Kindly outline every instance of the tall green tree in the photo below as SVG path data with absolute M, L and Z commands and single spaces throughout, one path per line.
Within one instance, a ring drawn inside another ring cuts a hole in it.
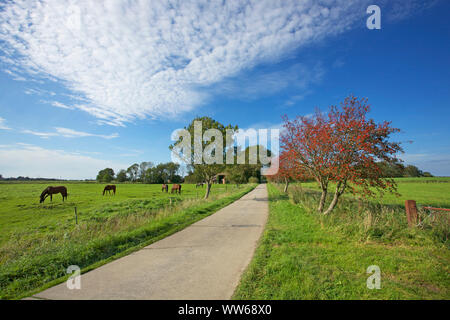
M 139 169 L 139 165 L 136 163 L 132 165 L 127 169 L 127 173 L 129 177 L 130 181 L 135 182 L 138 178 Z
M 140 181 L 143 182 L 144 182 L 146 173 L 148 169 L 154 166 L 152 162 L 144 162 L 146 161 L 139 163 L 139 167 L 138 176 Z
M 202 181 L 206 182 L 205 199 L 209 197 L 210 192 L 214 177 L 225 170 L 226 166 L 226 151 L 229 146 L 227 144 L 226 133 L 228 128 L 230 134 L 235 133 L 239 128 L 230 124 L 226 126 L 219 122 L 209 117 L 197 117 L 185 128 L 190 134 L 190 140 L 189 148 L 184 160 L 188 165 Z M 183 145 L 183 137 L 181 137 L 173 144 L 168 147 L 173 150 Z M 205 151 L 211 155 L 214 159 L 219 160 L 209 164 L 204 157 Z M 216 139 L 220 139 L 209 129 L 215 129 L 220 132 L 222 141 L 216 141 Z M 219 143 L 223 146 L 222 150 L 217 150 L 213 147 Z M 196 147 L 201 149 L 202 152 L 195 152 Z M 201 123 L 201 129 L 198 124 Z M 196 121 L 197 123 L 197 129 L 196 128 Z
M 110 168 L 106 168 L 104 169 L 99 171 L 99 172 L 96 179 L 99 182 L 107 182 L 105 183 L 111 182 L 114 178 L 114 170 Z
M 407 165 L 404 170 L 404 175 L 407 177 L 418 177 L 423 176 L 423 172 L 420 169 L 413 165 Z
M 182 177 L 177 174 L 179 169 L 180 165 L 172 162 L 166 163 L 161 163 L 155 166 L 150 167 L 146 170 L 143 178 L 143 182 L 148 183 L 168 183 L 169 181 L 172 183 L 178 183 L 182 181 Z
M 123 169 L 121 170 L 120 170 L 116 177 L 118 182 L 123 182 L 127 181 L 127 174 L 125 170 Z
M 249 178 L 253 177 L 261 181 L 261 170 L 263 166 L 263 163 L 260 158 L 260 154 L 264 154 L 268 157 L 272 156 L 271 155 L 271 151 L 260 145 L 254 146 L 247 146 L 243 151 L 241 147 L 234 147 L 234 164 L 229 164 L 226 169 L 227 175 L 227 180 L 234 183 L 238 184 L 247 183 Z M 239 156 L 243 156 L 245 160 L 245 164 L 238 164 L 237 160 Z M 253 158 L 255 163 L 251 163 L 250 158 Z M 249 156 L 253 151 L 256 155 Z

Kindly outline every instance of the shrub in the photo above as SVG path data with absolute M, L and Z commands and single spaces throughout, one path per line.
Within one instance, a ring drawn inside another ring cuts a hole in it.
M 259 183 L 259 179 L 256 177 L 250 177 L 248 180 L 249 183 Z

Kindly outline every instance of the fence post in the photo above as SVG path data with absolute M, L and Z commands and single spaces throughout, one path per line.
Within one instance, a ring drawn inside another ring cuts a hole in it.
M 78 224 L 77 217 L 77 207 L 73 208 L 75 209 L 75 212 L 76 224 Z
M 405 206 L 408 223 L 409 227 L 413 227 L 417 225 L 417 210 L 416 201 L 412 200 L 406 200 L 405 202 Z

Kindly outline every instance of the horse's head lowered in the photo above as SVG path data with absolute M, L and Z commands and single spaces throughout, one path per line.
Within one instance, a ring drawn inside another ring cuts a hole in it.
M 40 203 L 43 203 L 45 199 L 47 194 L 48 194 L 48 188 L 47 188 L 41 193 L 40 198 Z

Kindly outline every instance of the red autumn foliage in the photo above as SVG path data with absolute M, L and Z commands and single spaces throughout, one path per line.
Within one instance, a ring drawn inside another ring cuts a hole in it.
M 293 152 L 287 151 L 283 151 L 278 158 L 279 167 L 277 173 L 272 175 L 267 176 L 270 181 L 281 182 L 285 183 L 285 187 L 284 192 L 288 192 L 287 191 L 289 185 L 289 182 L 294 181 L 303 181 L 307 179 L 307 175 L 305 170 L 300 166 L 298 164 L 295 160 L 295 156 Z
M 322 194 L 319 204 L 318 211 L 323 212 L 325 201 L 327 195 L 329 182 L 336 183 L 333 199 L 325 214 L 331 212 L 346 189 L 364 196 L 372 196 L 374 188 L 381 193 L 385 190 L 396 193 L 396 183 L 391 179 L 384 179 L 377 162 L 381 160 L 391 163 L 397 163 L 396 153 L 403 151 L 399 143 L 389 141 L 390 136 L 401 130 L 391 127 L 391 123 L 386 121 L 379 123 L 367 118 L 370 107 L 365 98 L 359 99 L 351 95 L 345 99 L 339 107 L 331 106 L 327 115 L 317 111 L 313 117 L 299 117 L 290 121 L 287 116 L 283 117 L 285 130 L 281 137 L 282 150 L 287 153 L 294 163 L 291 167 L 295 168 L 301 168 L 316 180 L 322 190 Z

